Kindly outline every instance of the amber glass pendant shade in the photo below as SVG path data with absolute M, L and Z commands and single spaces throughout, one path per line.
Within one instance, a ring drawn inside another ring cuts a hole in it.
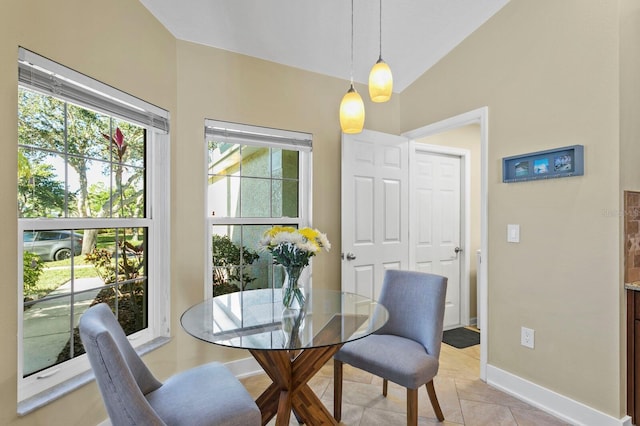
M 363 129 L 365 117 L 364 103 L 361 97 L 351 84 L 350 88 L 343 98 L 340 105 L 340 122 L 343 133 L 351 134 L 360 133 Z
M 371 101 L 379 103 L 388 101 L 391 98 L 393 86 L 393 78 L 389 65 L 380 58 L 372 68 L 369 77 L 369 93 Z

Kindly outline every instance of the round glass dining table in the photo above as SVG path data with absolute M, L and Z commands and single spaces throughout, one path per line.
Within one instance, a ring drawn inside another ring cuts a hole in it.
M 247 349 L 271 379 L 273 383 L 255 400 L 261 411 L 263 426 L 276 416 L 276 425 L 288 425 L 292 410 L 299 421 L 309 425 L 324 424 L 338 424 L 333 417 L 310 388 L 307 383 L 338 350 L 343 344 L 366 336 L 381 328 L 388 319 L 388 311 L 372 299 L 351 293 L 313 288 L 307 292 L 305 304 L 302 309 L 289 309 L 282 306 L 282 289 L 261 289 L 237 292 L 211 298 L 193 306 L 182 314 L 181 323 L 185 331 L 198 339 L 221 346 Z

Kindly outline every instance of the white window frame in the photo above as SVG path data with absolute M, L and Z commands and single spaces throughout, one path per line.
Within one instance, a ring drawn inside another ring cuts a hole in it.
M 127 337 L 139 353 L 146 353 L 168 342 L 170 335 L 170 196 L 166 189 L 170 187 L 170 138 L 168 132 L 169 113 L 157 107 L 33 53 L 20 48 L 19 60 L 37 69 L 44 69 L 54 73 L 55 77 L 69 82 L 94 94 L 119 101 L 124 104 L 160 117 L 165 128 L 160 128 L 152 119 L 147 123 L 140 123 L 147 131 L 146 186 L 146 217 L 134 219 L 103 218 L 18 219 L 18 284 L 18 375 L 18 415 L 24 415 L 50 402 L 93 379 L 93 374 L 86 354 L 74 358 L 23 378 L 23 250 L 22 235 L 25 230 L 142 227 L 147 228 L 147 285 L 148 308 L 147 328 Z M 107 114 L 131 121 L 129 117 L 109 111 L 102 111 Z M 27 84 L 23 86 L 31 91 L 35 89 Z M 88 109 L 97 110 L 94 105 Z M 39 91 L 49 94 L 44 90 Z
M 267 217 L 254 218 L 236 217 L 214 217 L 208 210 L 208 184 L 205 185 L 205 253 L 207 253 L 207 261 L 205 267 L 205 298 L 213 297 L 213 280 L 212 276 L 213 266 L 211 241 L 213 225 L 276 225 L 295 224 L 300 228 L 312 225 L 312 134 L 291 131 L 206 119 L 205 123 L 204 158 L 204 181 L 208 183 L 208 142 L 215 139 L 239 144 L 299 151 L 298 192 L 298 218 L 284 217 L 277 218 Z M 309 265 L 309 273 L 313 266 Z

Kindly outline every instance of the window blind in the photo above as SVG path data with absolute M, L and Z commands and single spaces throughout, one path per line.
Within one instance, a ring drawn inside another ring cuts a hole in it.
M 206 119 L 205 123 L 205 136 L 207 140 L 211 139 L 231 143 L 263 146 L 268 145 L 272 147 L 302 151 L 312 151 L 312 134 L 275 129 L 259 127 L 227 122 Z
M 19 51 L 18 76 L 19 84 L 23 86 L 100 112 L 107 113 L 143 126 L 150 126 L 160 133 L 168 134 L 169 130 L 169 115 L 168 111 L 100 82 L 25 49 L 20 47 Z

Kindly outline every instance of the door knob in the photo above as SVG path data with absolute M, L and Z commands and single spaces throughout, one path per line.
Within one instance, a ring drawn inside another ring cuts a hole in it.
M 455 250 L 456 255 L 457 254 L 463 251 L 463 249 L 459 247 L 455 247 L 454 252 Z
M 348 254 L 347 252 L 346 259 L 349 261 L 354 260 L 356 259 L 356 255 L 350 252 Z

